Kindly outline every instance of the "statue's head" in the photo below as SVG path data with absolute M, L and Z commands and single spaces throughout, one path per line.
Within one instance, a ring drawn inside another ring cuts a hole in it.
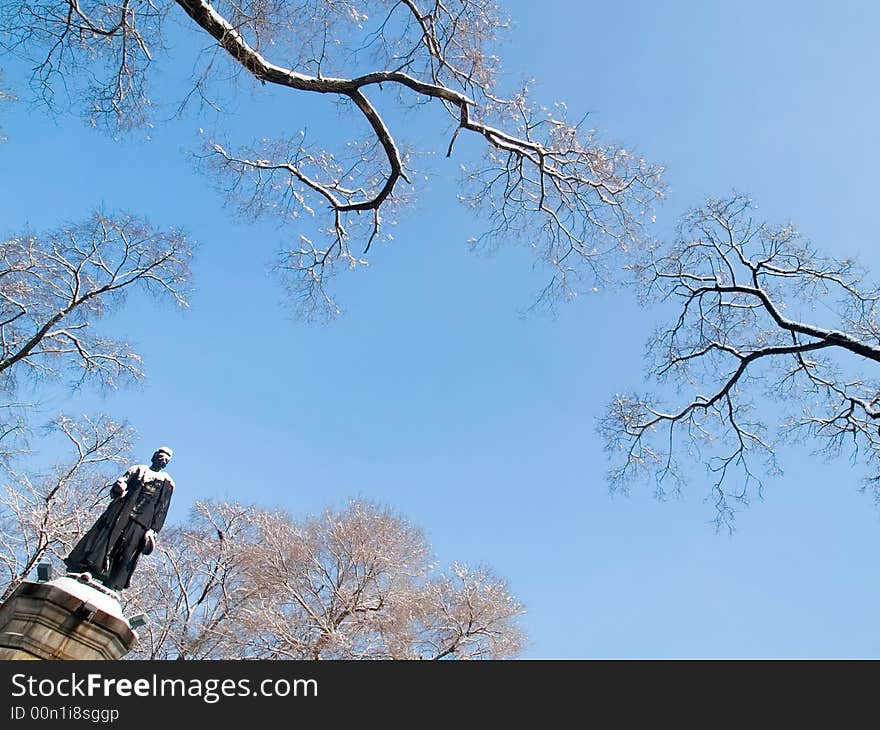
M 166 466 L 171 459 L 173 452 L 169 447 L 163 446 L 160 446 L 152 456 L 152 467 L 161 470 Z

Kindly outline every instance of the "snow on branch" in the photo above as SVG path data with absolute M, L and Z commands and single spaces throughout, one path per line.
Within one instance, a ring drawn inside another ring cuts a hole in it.
M 374 242 L 388 239 L 398 206 L 407 202 L 412 157 L 403 150 L 393 110 L 429 105 L 445 110 L 449 132 L 431 129 L 432 118 L 426 114 L 417 152 L 453 154 L 458 139 L 469 135 L 483 146 L 482 162 L 466 165 L 459 198 L 487 221 L 486 230 L 471 242 L 523 242 L 550 276 L 537 302 L 550 307 L 602 281 L 606 254 L 639 247 L 653 205 L 663 195 L 662 170 L 625 148 L 603 142 L 580 121 L 569 121 L 564 103 L 549 109 L 533 103 L 526 87 L 511 96 L 499 91 L 497 37 L 509 25 L 492 0 L 427 1 L 419 0 L 246 0 L 242 2 L 195 0 L 15 0 L 0 19 L 8 47 L 34 62 L 34 85 L 40 98 L 57 107 L 56 88 L 85 101 L 88 120 L 117 129 L 147 123 L 154 101 L 149 92 L 153 59 L 164 53 L 163 26 L 170 16 L 184 17 L 199 34 L 189 37 L 198 48 L 208 36 L 214 43 L 190 92 L 206 100 L 210 78 L 228 90 L 236 74 L 266 87 L 325 97 L 342 103 L 348 146 L 325 150 L 301 136 L 304 120 L 293 118 L 287 138 L 244 147 L 221 140 L 208 141 L 201 156 L 220 187 L 230 193 L 248 213 L 279 212 L 294 229 L 280 265 L 299 313 L 306 318 L 332 316 L 340 310 L 326 286 L 335 272 L 363 266 Z M 380 109 L 391 96 L 395 109 Z

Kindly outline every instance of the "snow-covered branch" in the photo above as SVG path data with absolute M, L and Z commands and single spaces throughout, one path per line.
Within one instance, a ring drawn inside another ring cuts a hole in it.
M 215 138 L 208 141 L 201 156 L 218 187 L 232 195 L 249 214 L 278 213 L 293 229 L 279 267 L 302 316 L 322 318 L 339 310 L 326 285 L 336 271 L 362 267 L 373 243 L 389 239 L 397 208 L 408 200 L 414 154 L 403 149 L 407 131 L 395 111 L 428 106 L 440 109 L 447 122 L 434 129 L 438 116 L 425 113 L 416 154 L 452 153 L 461 137 L 473 137 L 483 151 L 482 161 L 465 158 L 459 199 L 487 222 L 485 231 L 467 240 L 488 243 L 519 241 L 529 247 L 550 277 L 537 301 L 548 306 L 591 288 L 604 274 L 605 255 L 640 246 L 653 204 L 663 195 L 662 170 L 625 148 L 603 142 L 581 121 L 569 121 L 565 104 L 546 107 L 532 101 L 526 86 L 515 93 L 502 93 L 498 79 L 497 39 L 508 25 L 493 0 L 453 0 L 444 3 L 419 0 L 244 0 L 15 0 L 0 20 L 9 47 L 35 63 L 34 84 L 39 97 L 54 106 L 56 87 L 83 101 L 89 120 L 116 128 L 144 122 L 152 104 L 149 82 L 153 58 L 165 53 L 162 25 L 175 14 L 190 23 L 192 45 L 200 48 L 207 36 L 213 43 L 193 88 L 180 96 L 207 95 L 213 79 L 228 92 L 233 77 L 247 78 L 259 94 L 275 90 L 323 97 L 336 102 L 346 115 L 342 142 L 332 141 L 328 150 L 305 138 L 306 120 L 296 115 L 285 137 L 246 145 Z M 254 128 L 253 138 L 264 140 L 270 132 Z

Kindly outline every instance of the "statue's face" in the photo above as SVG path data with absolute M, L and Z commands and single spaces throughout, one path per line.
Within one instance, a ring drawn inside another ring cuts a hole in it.
M 153 456 L 153 460 L 152 458 L 154 468 L 163 469 L 168 464 L 170 460 L 170 456 L 166 452 L 162 451 L 157 451 Z

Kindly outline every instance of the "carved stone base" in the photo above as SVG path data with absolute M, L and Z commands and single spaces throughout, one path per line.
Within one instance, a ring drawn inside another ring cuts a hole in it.
M 47 583 L 23 582 L 0 607 L 0 659 L 118 659 L 128 652 L 136 640 L 136 635 L 124 617 L 119 603 L 114 596 L 70 577 L 62 577 Z

